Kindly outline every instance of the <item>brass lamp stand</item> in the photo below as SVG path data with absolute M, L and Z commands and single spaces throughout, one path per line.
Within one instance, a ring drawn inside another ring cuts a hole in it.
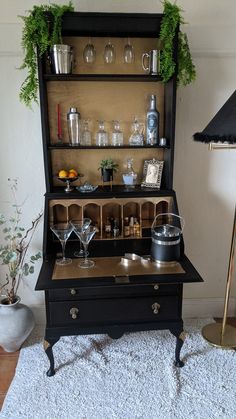
M 211 344 L 218 347 L 227 349 L 231 349 L 236 347 L 236 328 L 226 324 L 227 320 L 227 316 L 229 299 L 232 279 L 234 266 L 235 241 L 236 237 L 236 205 L 235 209 L 231 244 L 229 262 L 226 287 L 224 305 L 224 310 L 222 323 L 217 323 L 209 324 L 203 327 L 202 332 L 202 336 Z M 210 143 L 209 149 L 211 150 L 215 149 L 230 148 L 236 148 L 235 146 L 231 146 L 224 144 L 218 144 Z

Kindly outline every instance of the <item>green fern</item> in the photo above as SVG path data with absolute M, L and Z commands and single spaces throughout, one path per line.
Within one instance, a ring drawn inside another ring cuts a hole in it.
M 30 11 L 28 16 L 19 16 L 23 21 L 22 42 L 21 42 L 24 53 L 24 58 L 20 69 L 27 69 L 28 74 L 21 86 L 19 96 L 21 101 L 31 108 L 33 102 L 38 103 L 38 86 L 37 55 L 37 48 L 40 57 L 50 49 L 53 44 L 62 43 L 61 30 L 62 17 L 65 12 L 70 12 L 74 10 L 71 0 L 68 5 L 62 5 L 62 6 L 54 4 L 48 5 L 34 6 L 32 10 Z M 52 22 L 51 24 L 49 13 L 52 15 Z
M 160 71 L 163 82 L 167 82 L 174 74 L 176 70 L 176 66 L 173 55 L 174 47 L 174 40 L 177 28 L 181 25 L 185 23 L 181 14 L 183 10 L 175 4 L 170 3 L 168 0 L 164 0 L 163 3 L 164 8 L 163 11 L 163 16 L 160 33 L 160 40 L 162 41 L 163 47 L 161 51 L 160 62 Z M 192 59 L 188 43 L 187 35 L 180 30 L 179 29 L 178 40 L 178 57 L 177 80 L 178 85 L 181 84 L 186 85 L 192 82 L 196 77 L 196 71 Z

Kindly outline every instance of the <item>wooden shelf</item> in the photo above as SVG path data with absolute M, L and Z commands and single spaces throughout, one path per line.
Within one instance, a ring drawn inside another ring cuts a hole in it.
M 47 81 L 104 81 L 129 82 L 155 82 L 161 81 L 161 76 L 157 75 L 140 74 L 45 74 L 43 78 Z
M 90 145 L 92 146 L 73 145 L 73 146 L 68 143 L 63 143 L 61 144 L 52 144 L 48 145 L 48 149 L 58 149 L 56 150 L 63 149 L 82 149 L 80 150 L 86 149 L 90 150 L 91 149 L 98 149 L 96 150 L 102 149 L 100 150 L 109 149 L 156 149 L 158 148 L 163 149 L 168 148 L 156 145 L 131 146 L 127 144 L 126 144 L 122 146 L 112 146 L 110 145 L 106 146 L 102 146 Z

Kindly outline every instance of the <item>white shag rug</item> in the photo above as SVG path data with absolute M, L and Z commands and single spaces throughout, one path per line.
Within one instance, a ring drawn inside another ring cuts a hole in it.
M 181 358 L 187 363 L 180 369 L 173 366 L 175 339 L 168 331 L 156 331 L 127 334 L 118 340 L 113 340 L 106 335 L 99 335 L 63 337 L 54 347 L 56 375 L 48 378 L 45 373 L 49 366 L 41 344 L 42 334 L 37 328 L 21 350 L 15 377 L 8 392 L 0 415 L 1 419 L 118 419 L 235 419 L 236 415 L 236 352 L 232 350 L 224 350 L 212 347 L 201 336 L 201 327 L 213 320 L 189 320 L 184 323 L 187 336 L 182 349 Z

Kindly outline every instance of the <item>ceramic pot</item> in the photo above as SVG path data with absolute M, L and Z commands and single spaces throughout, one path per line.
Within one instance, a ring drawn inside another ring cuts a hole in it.
M 111 182 L 109 181 L 113 180 L 113 169 L 103 169 L 101 170 L 102 174 L 102 177 L 104 182 Z
M 33 314 L 29 307 L 25 306 L 24 304 L 20 304 L 20 300 L 19 296 L 14 304 L 4 304 L 4 300 L 6 300 L 6 297 L 1 297 L 0 302 L 0 346 L 7 352 L 14 352 L 18 350 L 29 335 L 34 327 L 35 323 Z

